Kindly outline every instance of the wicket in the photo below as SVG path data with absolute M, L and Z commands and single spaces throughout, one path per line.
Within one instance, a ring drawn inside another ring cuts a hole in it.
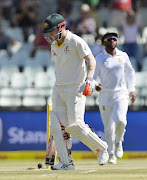
M 48 168 L 51 166 L 49 165 L 54 165 L 56 158 L 56 151 L 55 144 L 53 138 L 53 137 L 50 133 L 50 116 L 49 114 L 52 109 L 52 105 L 50 104 L 48 104 L 47 107 L 47 132 L 46 147 L 46 158 L 45 165 L 46 163 L 46 168 Z
M 46 148 L 47 150 L 48 146 L 49 134 L 50 134 L 49 130 L 50 122 L 50 117 L 49 113 L 52 109 L 52 104 L 47 104 L 47 135 Z

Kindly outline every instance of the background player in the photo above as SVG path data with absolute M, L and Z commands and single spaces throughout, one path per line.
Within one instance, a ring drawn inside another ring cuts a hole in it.
M 130 62 L 128 55 L 124 52 L 121 51 L 116 48 L 118 35 L 115 33 L 106 33 L 102 38 L 102 43 L 105 47 L 103 52 L 96 56 L 96 67 L 94 77 L 95 80 L 99 76 L 103 88 L 99 95 L 99 106 L 102 119 L 104 125 L 104 129 L 107 143 L 108 143 L 109 163 L 117 164 L 116 163 L 117 158 L 121 158 L 123 156 L 123 152 L 122 143 L 125 131 L 126 123 L 127 125 L 126 116 L 128 108 L 128 92 L 129 90 L 129 96 L 132 103 L 135 101 L 135 72 Z M 125 78 L 127 79 L 128 84 L 128 91 L 127 89 Z
M 69 149 L 68 145 L 64 139 L 63 136 L 60 124 L 61 123 L 64 128 L 65 132 L 71 134 L 75 138 L 81 141 L 90 148 L 93 152 L 98 154 L 98 161 L 100 165 L 105 164 L 108 160 L 107 143 L 103 141 L 94 133 L 91 130 L 84 122 L 85 102 L 86 98 L 83 94 L 78 92 L 79 88 L 83 83 L 86 87 L 83 93 L 88 96 L 92 93 L 94 85 L 92 81 L 95 68 L 95 60 L 92 54 L 90 49 L 84 40 L 78 36 L 65 29 L 66 27 L 66 22 L 64 18 L 59 14 L 52 14 L 46 18 L 44 22 L 44 29 L 43 31 L 45 39 L 51 44 L 52 59 L 55 63 L 55 68 L 56 80 L 52 95 L 52 110 L 50 113 L 51 124 L 50 127 L 50 133 L 53 135 L 56 147 L 59 160 L 59 164 L 51 166 L 51 169 L 56 170 L 75 170 L 72 158 L 69 155 L 67 149 Z M 87 76 L 85 80 L 85 77 L 86 70 L 85 66 L 85 60 L 87 63 Z M 86 81 L 86 85 L 84 82 Z

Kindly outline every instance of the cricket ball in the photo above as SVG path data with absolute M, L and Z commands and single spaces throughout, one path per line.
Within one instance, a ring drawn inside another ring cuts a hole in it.
M 42 163 L 38 163 L 38 169 L 42 168 Z

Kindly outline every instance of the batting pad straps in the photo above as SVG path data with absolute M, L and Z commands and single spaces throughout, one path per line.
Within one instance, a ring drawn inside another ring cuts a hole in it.
M 94 153 L 98 153 L 99 151 L 103 151 L 107 149 L 108 147 L 106 143 L 107 142 L 102 141 L 96 134 L 91 131 L 91 129 L 84 124 L 74 124 L 69 126 L 65 128 L 66 132 L 70 133 L 73 137 L 79 140 L 91 149 Z
M 65 142 L 63 138 L 61 127 L 57 117 L 55 113 L 56 112 L 50 111 L 50 120 L 51 118 L 50 132 L 53 136 L 55 143 L 56 148 L 59 160 L 65 164 L 68 165 L 69 163 L 68 153 L 67 150 Z

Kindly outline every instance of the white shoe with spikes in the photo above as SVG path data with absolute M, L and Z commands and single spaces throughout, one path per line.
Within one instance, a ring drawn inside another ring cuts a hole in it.
M 60 162 L 56 165 L 52 165 L 51 168 L 53 170 L 75 170 L 75 168 L 73 162 L 72 162 L 67 165 L 63 164 L 65 163 Z

